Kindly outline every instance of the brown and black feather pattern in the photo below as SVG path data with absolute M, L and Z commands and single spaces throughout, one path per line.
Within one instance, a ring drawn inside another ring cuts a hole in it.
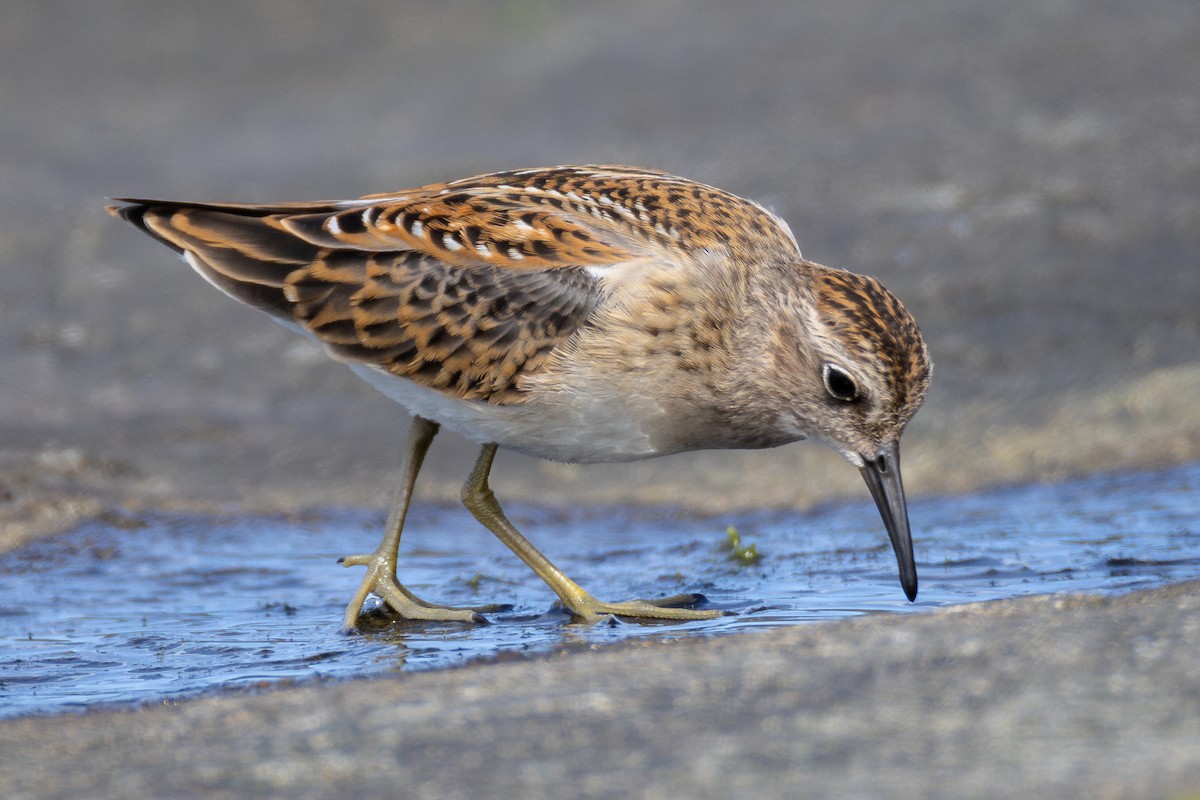
M 233 298 L 308 331 L 340 360 L 366 364 L 459 398 L 501 404 L 524 400 L 517 379 L 538 370 L 550 353 L 584 324 L 601 297 L 597 281 L 582 268 L 518 269 L 486 264 L 455 267 L 428 253 L 412 249 L 366 251 L 349 247 L 320 247 L 284 227 L 295 215 L 328 217 L 340 209 L 329 206 L 233 206 L 123 199 L 113 212 L 182 254 L 208 280 Z
M 606 292 L 599 276 L 616 267 L 683 266 L 698 258 L 765 260 L 801 257 L 787 225 L 757 204 L 715 188 L 651 170 L 611 166 L 564 166 L 495 173 L 341 202 L 243 205 L 126 200 L 109 210 L 185 255 L 195 269 L 230 296 L 308 331 L 340 359 L 369 365 L 459 398 L 503 404 L 524 401 L 521 378 L 533 375 L 584 326 Z

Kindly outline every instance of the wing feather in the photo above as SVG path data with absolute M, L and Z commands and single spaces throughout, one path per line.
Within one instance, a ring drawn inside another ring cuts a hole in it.
M 670 265 L 709 250 L 740 258 L 799 254 L 793 236 L 781 220 L 755 203 L 717 189 L 659 172 L 622 167 L 584 166 L 502 172 L 349 201 L 263 205 L 212 204 L 129 199 L 109 210 L 181 253 L 207 280 L 232 297 L 306 330 L 338 358 L 362 363 L 461 398 L 499 403 L 521 402 L 519 377 L 533 373 L 586 322 L 605 291 L 602 275 L 644 264 Z
M 114 211 L 180 252 L 210 282 L 234 298 L 306 330 L 339 360 L 359 362 L 459 398 L 497 403 L 521 402 L 518 377 L 536 370 L 552 352 L 584 324 L 601 297 L 597 280 L 581 268 L 514 270 L 492 265 L 454 266 L 416 249 L 385 252 L 324 248 L 298 239 L 271 215 L 239 215 L 229 208 L 178 207 L 165 202 L 141 201 Z

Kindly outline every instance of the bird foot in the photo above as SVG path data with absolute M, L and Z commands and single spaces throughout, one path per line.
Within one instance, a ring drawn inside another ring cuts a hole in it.
M 701 594 L 689 593 L 654 599 L 639 599 L 609 603 L 599 601 L 585 593 L 569 610 L 574 617 L 589 623 L 611 616 L 649 620 L 682 621 L 716 619 L 729 613 L 719 609 L 697 609 L 693 607 L 707 599 Z
M 367 573 L 351 601 L 347 605 L 344 615 L 342 629 L 345 633 L 358 630 L 358 620 L 366 597 L 372 594 L 378 597 L 401 618 L 407 620 L 454 621 L 485 625 L 488 621 L 480 611 L 501 611 L 512 606 L 496 605 L 474 608 L 463 608 L 430 603 L 419 598 L 406 588 L 396 579 L 394 564 L 386 555 L 374 553 L 366 555 L 356 555 L 343 557 L 337 561 L 345 566 L 367 566 Z

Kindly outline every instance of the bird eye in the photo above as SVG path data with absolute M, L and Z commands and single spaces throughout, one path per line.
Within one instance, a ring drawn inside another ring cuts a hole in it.
M 855 382 L 846 372 L 836 365 L 825 363 L 822 368 L 822 374 L 825 387 L 830 396 L 837 400 L 848 403 L 857 400 L 859 396 Z

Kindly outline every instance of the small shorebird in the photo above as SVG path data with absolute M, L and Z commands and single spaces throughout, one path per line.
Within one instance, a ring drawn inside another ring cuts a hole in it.
M 193 268 L 221 291 L 308 336 L 414 415 L 404 474 L 381 543 L 372 554 L 346 556 L 341 563 L 368 567 L 366 577 L 345 611 L 344 625 L 353 630 L 367 596 L 374 593 L 405 619 L 484 621 L 477 610 L 431 604 L 413 594 L 397 578 L 397 550 L 415 479 L 440 424 L 482 445 L 461 494 L 470 512 L 545 581 L 572 615 L 589 620 L 608 615 L 664 619 L 700 619 L 724 612 L 694 608 L 698 595 L 618 602 L 600 602 L 555 567 L 507 519 L 487 483 L 495 452 L 501 446 L 550 460 L 578 463 L 628 461 L 702 448 L 768 448 L 812 437 L 834 448 L 860 470 L 886 524 L 906 597 L 915 599 L 917 579 L 899 460 L 900 434 L 926 396 L 931 369 L 925 345 L 912 315 L 875 279 L 805 261 L 787 224 L 755 202 L 662 172 L 618 166 L 564 166 L 497 173 L 346 201 L 248 205 L 121 199 L 108 210 L 180 253 Z

